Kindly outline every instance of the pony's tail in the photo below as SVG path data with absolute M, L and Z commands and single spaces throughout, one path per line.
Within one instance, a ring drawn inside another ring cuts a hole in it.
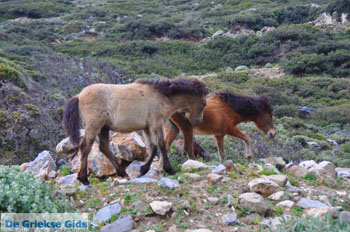
M 80 142 L 80 125 L 79 104 L 79 98 L 76 96 L 69 99 L 65 108 L 64 113 L 64 126 L 66 134 L 66 135 L 70 137 L 70 139 L 74 146 L 78 146 Z

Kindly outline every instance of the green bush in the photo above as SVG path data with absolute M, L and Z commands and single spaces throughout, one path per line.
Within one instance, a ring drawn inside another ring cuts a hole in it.
M 282 223 L 281 225 L 277 226 L 277 231 L 280 232 L 302 232 L 306 231 L 311 232 L 328 231 L 337 232 L 344 232 L 349 231 L 350 225 L 348 222 L 342 222 L 338 219 L 334 219 L 329 215 L 324 219 L 319 219 L 316 217 L 310 217 L 306 218 L 300 217 L 295 217 L 289 220 Z
M 314 119 L 319 121 L 321 124 L 326 125 L 330 123 L 338 123 L 342 125 L 346 125 L 349 121 L 350 113 L 350 104 L 344 104 L 342 105 L 329 107 L 325 107 L 318 110 L 314 116 Z
M 6 59 L 2 58 L 0 58 L 0 82 L 10 82 L 15 83 L 18 81 L 19 77 L 19 73 L 14 67 L 13 63 L 12 63 Z
M 43 183 L 42 180 L 37 180 L 30 174 L 21 172 L 19 168 L 17 167 L 0 166 L 0 212 L 2 213 L 6 212 L 13 213 L 40 213 L 44 212 L 49 213 L 65 212 L 68 205 L 66 201 L 57 199 L 54 198 L 53 187 L 48 182 Z
M 284 105 L 276 106 L 274 110 L 274 115 L 278 117 L 283 117 L 285 116 L 290 117 L 294 117 L 296 116 L 298 112 L 298 108 L 294 105 L 293 104 L 289 105 Z

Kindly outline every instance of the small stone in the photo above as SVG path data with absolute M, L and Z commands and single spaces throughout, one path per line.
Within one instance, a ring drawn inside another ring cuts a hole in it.
M 350 177 L 350 168 L 335 168 L 335 172 L 336 171 L 338 176 L 348 178 Z
M 225 225 L 233 225 L 238 223 L 237 216 L 237 214 L 235 213 L 228 213 L 230 214 L 226 214 L 222 216 L 222 223 Z
M 287 200 L 285 201 L 283 201 L 277 204 L 276 207 L 281 207 L 286 211 L 284 212 L 289 212 L 292 207 L 293 207 L 295 203 L 293 201 Z
M 283 199 L 284 195 L 284 192 L 283 191 L 279 191 L 275 193 L 274 193 L 269 196 L 268 195 L 268 199 L 275 201 L 279 201 Z
M 65 186 L 74 186 L 79 184 L 79 181 L 77 179 L 77 174 L 75 173 L 73 174 L 72 174 L 62 177 L 57 180 L 57 184 Z
M 313 168 L 317 166 L 317 163 L 313 160 L 306 160 L 308 161 L 304 161 L 300 163 L 299 162 L 299 166 L 305 167 L 307 169 Z
M 215 204 L 215 205 L 219 203 L 219 198 L 215 197 L 209 197 L 208 200 L 208 202 Z
M 257 178 L 255 179 L 254 179 L 248 183 L 248 188 L 249 186 L 250 191 L 254 192 L 259 193 L 266 197 L 272 194 L 273 193 L 278 192 L 280 189 L 280 187 L 274 182 L 270 180 L 263 178 Z
M 185 209 L 191 209 L 191 202 L 189 200 L 185 200 L 183 203 L 184 210 Z
M 158 180 L 154 178 L 144 176 L 134 179 L 130 180 L 130 183 L 136 183 L 141 184 L 148 183 L 157 182 Z
M 286 190 L 290 193 L 296 193 L 301 194 L 303 191 L 299 188 L 290 184 L 288 180 L 285 186 L 286 188 Z
M 307 208 L 309 209 L 305 209 L 304 214 L 305 217 L 311 217 L 309 216 L 320 218 L 322 218 L 332 211 L 331 208 Z
M 104 223 L 111 219 L 113 215 L 118 216 L 121 210 L 121 206 L 117 203 L 115 204 L 106 206 L 99 210 L 93 217 L 93 224 L 98 225 L 101 223 Z
M 141 212 L 142 213 L 146 211 L 148 207 L 148 204 L 145 202 L 141 200 L 136 200 L 136 201 L 132 203 L 132 207 L 133 209 Z
M 287 214 L 283 214 L 282 217 L 277 217 L 272 219 L 271 222 L 271 226 L 270 226 L 273 231 L 275 231 L 276 230 L 278 225 L 279 225 L 284 221 L 288 221 L 291 217 L 291 216 Z
M 285 167 L 286 163 L 283 159 L 282 157 L 269 157 L 264 160 L 265 164 L 271 164 L 275 166 L 280 170 Z
M 348 211 L 344 211 L 340 212 L 339 216 L 339 220 L 342 222 L 348 222 L 349 224 L 350 220 L 350 212 Z
M 226 167 L 222 164 L 219 165 L 212 170 L 212 173 L 219 174 L 224 174 L 226 169 Z
M 274 182 L 280 186 L 280 187 L 284 187 L 287 181 L 287 177 L 284 175 L 272 175 L 264 177 Z
M 92 189 L 91 185 L 82 185 L 78 187 L 78 190 L 83 191 L 92 191 Z
M 174 225 L 170 227 L 169 226 L 168 232 L 177 232 L 178 230 L 177 231 L 177 227 L 178 226 Z
M 246 193 L 244 193 L 239 196 L 240 205 L 244 208 L 246 208 L 259 214 L 268 216 L 269 215 L 273 212 L 272 211 L 270 207 L 263 198 L 262 196 L 256 193 L 250 192 Z
M 188 159 L 190 160 L 188 160 L 184 163 L 182 165 L 182 170 L 186 170 L 201 169 L 207 168 L 207 165 L 201 162 L 194 160 Z
M 48 176 L 48 177 L 52 179 L 56 178 L 57 174 L 57 172 L 55 171 L 51 171 Z
M 240 221 L 242 221 L 244 223 L 248 225 L 254 224 L 262 217 L 259 214 L 255 213 L 251 214 L 250 214 L 240 219 Z
M 193 173 L 184 173 L 183 176 L 187 178 L 192 179 L 196 181 L 202 178 L 201 177 L 199 174 Z
M 163 178 L 158 182 L 158 186 L 161 186 L 169 189 L 172 190 L 178 187 L 179 187 L 179 182 L 175 180 L 168 178 L 165 177 Z
M 165 201 L 153 201 L 150 205 L 152 209 L 156 214 L 163 215 L 163 216 L 170 211 L 172 207 L 172 203 Z
M 141 174 L 140 170 L 142 165 L 143 165 L 143 163 L 139 161 L 135 160 L 131 163 L 130 163 L 126 169 L 126 172 L 131 179 L 133 179 L 138 178 Z
M 319 201 L 309 199 L 305 198 L 301 198 L 297 203 L 297 206 L 307 209 L 310 208 L 328 208 L 330 207 L 325 204 Z
M 208 184 L 210 184 L 210 185 L 218 183 L 222 181 L 223 177 L 219 175 L 212 173 L 208 175 Z
M 259 223 L 259 225 L 267 227 L 270 227 L 271 223 L 271 220 L 267 219 L 264 219 L 263 221 Z
M 101 232 L 117 232 L 115 231 L 122 232 L 127 232 L 131 231 L 134 225 L 134 222 L 131 216 L 127 216 L 125 217 L 119 218 L 119 219 L 108 225 L 104 226 L 101 230 Z
M 233 171 L 238 172 L 232 160 L 226 160 L 224 164 L 225 167 L 227 171 Z

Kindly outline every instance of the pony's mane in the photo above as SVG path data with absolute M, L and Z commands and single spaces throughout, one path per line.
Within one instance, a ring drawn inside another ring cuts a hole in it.
M 189 94 L 194 95 L 203 96 L 207 95 L 209 91 L 205 84 L 198 80 L 199 79 L 191 78 L 187 78 L 167 79 L 169 78 L 161 79 L 150 79 L 142 78 L 136 80 L 136 83 L 144 84 L 152 86 L 166 96 L 169 97 L 179 94 Z
M 272 114 L 273 110 L 273 106 L 272 106 L 270 101 L 267 97 L 263 96 L 255 97 L 240 95 L 228 92 L 220 92 L 216 94 L 216 95 L 231 106 L 234 111 L 241 115 L 248 116 L 255 116 L 260 114 L 264 112 L 269 112 L 267 113 Z

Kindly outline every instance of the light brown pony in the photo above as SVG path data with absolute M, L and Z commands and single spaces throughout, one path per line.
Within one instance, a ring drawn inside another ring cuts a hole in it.
M 172 174 L 176 173 L 169 163 L 165 146 L 163 132 L 162 128 L 172 114 L 179 112 L 184 112 L 190 119 L 193 123 L 200 122 L 203 118 L 203 109 L 205 105 L 205 101 L 204 96 L 208 94 L 208 89 L 203 83 L 193 78 L 182 78 L 178 79 L 163 79 L 159 80 L 151 79 L 138 79 L 134 83 L 123 85 L 101 84 L 93 84 L 83 89 L 81 93 L 69 99 L 64 112 L 64 124 L 66 132 L 73 144 L 78 145 L 80 141 L 79 134 L 80 124 L 81 122 L 86 133 L 80 146 L 81 154 L 81 160 L 80 169 L 78 173 L 78 179 L 85 185 L 89 184 L 87 176 L 87 159 L 94 140 L 97 135 L 99 136 L 99 147 L 102 153 L 108 158 L 115 168 L 119 176 L 128 176 L 113 156 L 109 146 L 109 130 L 126 133 L 134 131 L 143 130 L 147 144 L 151 153 L 148 157 L 146 162 L 141 168 L 141 175 L 143 175 L 149 170 L 153 159 L 157 152 L 157 147 L 160 150 L 164 164 L 163 168 L 167 173 Z
M 184 137 L 184 149 L 190 159 L 195 159 L 193 152 L 193 135 L 215 135 L 221 163 L 225 162 L 224 139 L 224 135 L 229 135 L 243 140 L 245 144 L 246 150 L 245 156 L 249 161 L 252 157 L 251 147 L 249 137 L 240 131 L 236 126 L 242 122 L 253 121 L 257 127 L 271 138 L 275 137 L 275 130 L 272 117 L 273 108 L 267 98 L 263 96 L 257 97 L 253 97 L 238 95 L 227 92 L 220 92 L 206 99 L 206 106 L 203 113 L 203 122 L 196 124 L 191 123 L 183 114 L 179 113 L 173 114 L 168 122 L 164 127 L 166 149 L 168 151 L 172 143 L 178 134 L 180 129 Z

